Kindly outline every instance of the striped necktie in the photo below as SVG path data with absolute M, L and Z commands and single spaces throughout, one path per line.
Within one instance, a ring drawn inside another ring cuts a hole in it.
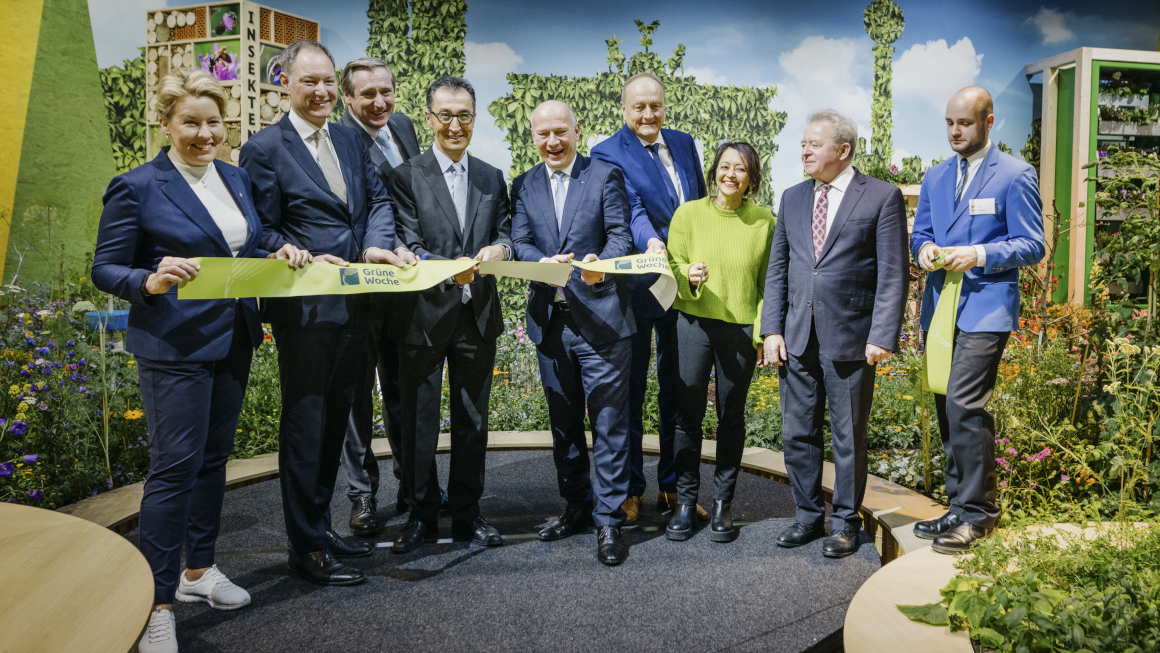
M 967 184 L 967 180 L 969 164 L 966 158 L 962 158 L 960 166 L 961 168 L 961 172 L 956 189 L 955 204 L 955 208 L 957 209 Z
M 819 259 L 824 245 L 826 234 L 826 222 L 828 211 L 828 201 L 827 194 L 832 185 L 823 183 L 820 187 L 821 193 L 816 203 L 812 218 L 812 236 L 815 261 Z

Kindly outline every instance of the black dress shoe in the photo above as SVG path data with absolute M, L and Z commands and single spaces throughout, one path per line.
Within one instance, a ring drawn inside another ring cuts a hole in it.
M 808 526 L 796 522 L 783 531 L 777 538 L 776 543 L 783 548 L 791 548 L 798 547 L 825 536 L 824 525 Z
M 667 539 L 675 541 L 685 541 L 692 537 L 693 533 L 698 521 L 697 508 L 695 504 L 691 505 L 680 504 L 674 509 L 666 530 L 666 535 Z
M 610 566 L 615 566 L 624 562 L 628 555 L 629 547 L 624 540 L 619 526 L 605 526 L 599 528 L 597 532 L 597 541 L 598 545 L 597 558 L 601 563 Z
M 319 585 L 334 586 L 343 586 L 359 584 L 366 580 L 364 573 L 360 570 L 347 565 L 336 559 L 332 553 L 328 550 L 317 551 L 306 554 L 298 554 L 291 549 L 288 553 L 288 567 L 291 575 Z
M 960 523 L 958 516 L 949 511 L 936 519 L 916 522 L 913 528 L 914 535 L 922 539 L 928 539 L 933 540 L 938 536 L 947 532 Z
M 569 505 L 561 516 L 553 519 L 537 534 L 541 541 L 556 541 L 584 531 L 593 525 L 592 511 L 594 507 L 591 501 L 574 505 Z
M 850 555 L 856 552 L 859 547 L 859 539 L 860 535 L 858 531 L 852 531 L 845 530 L 841 531 L 833 532 L 823 541 L 822 550 L 824 556 L 830 558 L 842 558 Z
M 968 552 L 973 542 L 989 537 L 993 532 L 993 528 L 985 529 L 966 522 L 961 522 L 948 531 L 935 538 L 930 548 L 936 552 L 946 554 L 956 554 Z
M 411 517 L 406 523 L 396 537 L 391 548 L 392 553 L 401 554 L 415 550 L 425 542 L 432 542 L 437 540 L 438 534 L 438 521 L 425 521 Z
M 356 535 L 362 537 L 375 537 L 381 532 L 381 526 L 377 514 L 377 502 L 375 498 L 368 496 L 360 496 L 353 502 L 349 524 L 352 532 Z
M 353 541 L 343 538 L 332 531 L 327 531 L 327 547 L 334 556 L 346 558 L 366 557 L 374 553 L 376 546 L 374 542 Z
M 709 533 L 711 541 L 718 542 L 730 542 L 736 539 L 739 531 L 735 528 L 731 511 L 731 502 L 720 500 L 715 500 L 711 516 Z
M 453 539 L 457 541 L 468 541 L 478 545 L 492 547 L 503 545 L 503 539 L 498 530 L 483 518 L 478 515 L 470 519 L 453 520 L 452 529 Z

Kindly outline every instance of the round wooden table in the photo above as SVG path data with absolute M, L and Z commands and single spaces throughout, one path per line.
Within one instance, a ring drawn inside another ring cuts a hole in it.
M 884 566 L 861 586 L 850 603 L 844 623 L 844 650 L 848 653 L 896 653 L 914 651 L 937 651 L 941 653 L 973 653 L 973 648 L 965 632 L 951 633 L 948 627 L 939 627 L 912 622 L 897 609 L 897 605 L 921 605 L 941 601 L 940 591 L 958 571 L 954 568 L 955 557 L 936 553 L 926 547 L 900 557 Z
M 0 650 L 7 652 L 126 652 L 134 648 L 147 623 L 153 600 L 153 580 L 150 568 L 140 552 L 121 536 L 91 522 L 54 511 L 0 502 L 0 577 L 4 585 L 0 595 Z

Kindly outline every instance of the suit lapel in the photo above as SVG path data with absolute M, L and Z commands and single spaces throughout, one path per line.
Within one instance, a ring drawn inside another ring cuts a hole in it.
M 969 187 L 964 190 L 963 195 L 957 208 L 954 212 L 954 216 L 947 228 L 948 233 L 963 215 L 968 214 L 970 199 L 976 199 L 982 190 L 995 174 L 993 168 L 998 162 L 998 148 L 991 144 L 976 174 Z M 952 195 L 952 207 L 953 205 L 953 193 Z
M 260 220 L 255 211 L 251 210 L 252 203 L 245 201 L 244 188 L 240 180 L 235 175 L 235 171 L 223 165 L 214 164 L 216 168 L 247 222 L 249 228 L 247 239 L 239 251 L 239 255 L 248 249 L 253 241 L 262 230 Z
M 460 227 L 458 218 L 451 195 L 432 149 L 416 159 L 416 164 L 424 169 L 425 173 L 421 177 L 428 185 L 437 202 L 443 210 L 445 218 L 450 222 L 452 229 L 460 243 L 464 242 L 463 231 Z
M 347 207 L 349 213 L 353 214 L 353 203 L 356 196 L 357 179 L 356 172 L 362 170 L 363 163 L 359 152 L 356 148 L 356 144 L 349 142 L 346 138 L 347 134 L 334 130 L 330 129 L 331 140 L 340 163 L 340 171 L 347 189 Z
M 936 232 L 937 242 L 946 243 L 946 237 L 950 224 L 954 221 L 955 211 L 954 204 L 955 182 L 955 164 L 957 157 L 951 159 L 949 163 L 942 168 L 941 175 L 937 177 L 935 196 L 940 204 L 939 206 L 932 205 L 932 224 Z
M 624 148 L 632 160 L 644 171 L 650 182 L 652 188 L 657 189 L 655 195 L 661 198 L 669 208 L 670 214 L 676 208 L 665 190 L 666 184 L 660 175 L 660 171 L 649 152 L 635 135 L 628 128 L 624 126 L 622 141 Z
M 224 256 L 232 257 L 232 253 L 221 231 L 193 190 L 169 160 L 166 151 L 162 150 L 154 161 L 157 172 L 157 179 L 162 182 L 161 191 L 200 229 L 218 246 Z
M 463 242 L 468 243 L 483 192 L 483 176 L 480 172 L 481 162 L 477 158 L 475 164 L 468 162 L 468 192 L 463 233 Z M 469 156 L 469 161 L 474 158 Z
M 865 176 L 855 169 L 853 177 L 847 187 L 835 218 L 828 231 L 827 237 L 818 260 L 820 262 L 832 247 L 842 228 L 864 193 L 864 186 L 866 182 Z
M 370 135 L 348 110 L 339 121 L 339 123 L 350 128 L 355 131 L 358 137 L 358 142 L 362 144 L 368 151 L 372 162 L 385 178 L 392 168 L 384 155 L 380 146 Z
M 407 161 L 419 154 L 419 145 L 415 133 L 413 125 L 408 117 L 402 114 L 397 113 L 393 113 L 389 120 L 388 125 L 400 148 L 400 154 L 404 162 Z
M 588 159 L 577 154 L 572 172 L 572 178 L 569 182 L 559 232 L 559 241 L 562 247 L 575 217 L 585 189 L 585 183 L 587 176 Z
M 529 218 L 533 220 L 538 219 L 545 221 L 553 238 L 550 248 L 546 247 L 541 251 L 551 251 L 558 252 L 562 245 L 562 239 L 559 227 L 556 221 L 554 207 L 554 200 L 551 194 L 551 186 L 547 171 L 547 166 L 541 163 L 534 167 L 525 184 L 523 192 L 527 194 L 529 203 L 533 205 L 528 207 L 530 214 Z
M 298 164 L 317 185 L 319 189 L 331 196 L 336 202 L 341 203 L 340 199 L 332 192 L 320 168 L 291 122 L 288 114 L 279 122 L 286 148 Z

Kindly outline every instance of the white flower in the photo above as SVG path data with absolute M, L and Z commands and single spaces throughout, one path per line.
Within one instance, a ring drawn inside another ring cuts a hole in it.
M 40 316 L 51 315 L 53 311 L 47 310 L 39 310 L 41 311 L 37 311 L 36 315 Z

